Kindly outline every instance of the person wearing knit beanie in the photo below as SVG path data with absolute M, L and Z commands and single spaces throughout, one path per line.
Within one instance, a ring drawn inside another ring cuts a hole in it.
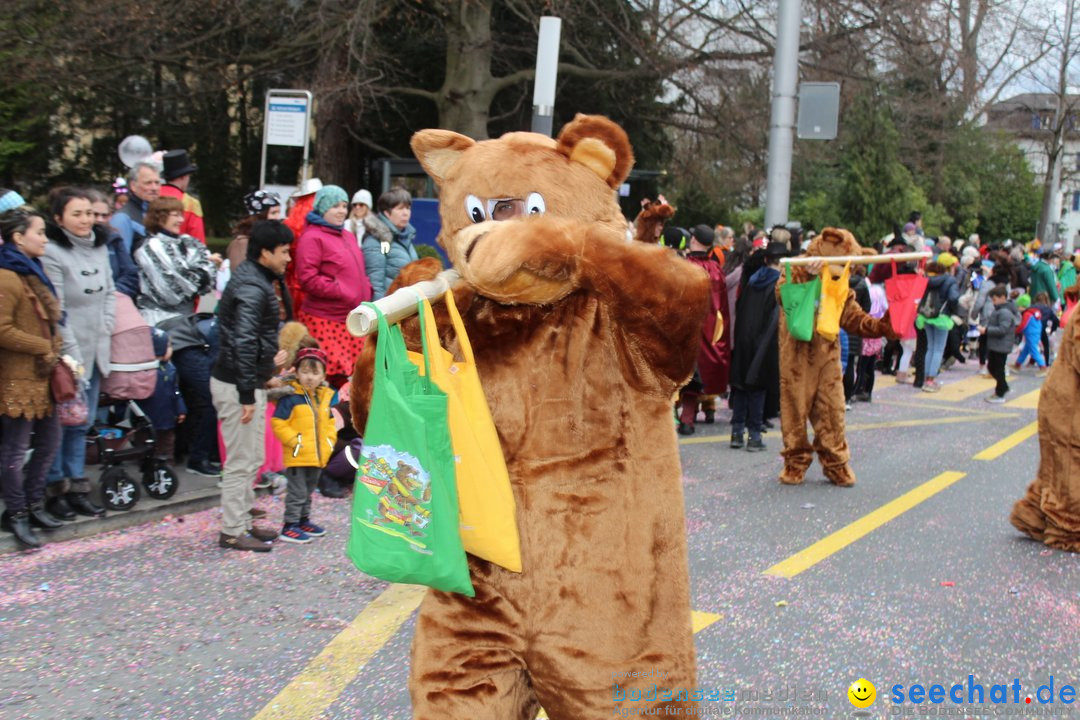
M 348 202 L 348 196 L 345 190 L 338 186 L 334 185 L 324 185 L 316 194 L 313 207 L 313 211 L 325 217 L 326 211 L 342 203 L 347 212 Z M 341 225 L 341 221 L 333 224 Z
M 352 371 L 355 360 L 363 348 L 364 339 L 351 336 L 345 325 L 346 317 L 358 304 L 372 300 L 372 287 L 366 271 L 364 254 L 356 236 L 345 227 L 349 197 L 340 186 L 326 184 L 315 195 L 312 211 L 307 215 L 307 223 L 296 243 L 294 258 L 295 275 L 303 298 L 295 319 L 303 324 L 324 349 L 327 355 L 327 377 L 333 387 L 341 386 Z
M 23 206 L 27 203 L 17 191 L 0 188 L 0 213 Z

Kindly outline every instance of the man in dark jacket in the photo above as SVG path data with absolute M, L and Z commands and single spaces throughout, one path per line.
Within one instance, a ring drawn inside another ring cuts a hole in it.
M 773 386 L 779 387 L 779 355 L 777 335 L 780 309 L 775 297 L 775 287 L 780 275 L 778 267 L 780 258 L 789 254 L 786 243 L 773 241 L 762 252 L 764 265 L 750 276 L 736 303 L 736 317 L 740 320 L 736 324 L 731 360 L 730 385 L 731 389 L 732 425 L 731 448 L 744 447 L 744 428 L 749 431 L 749 439 L 745 446 L 748 451 L 760 451 L 765 449 L 761 436 L 763 427 L 767 389 Z
M 210 381 L 213 403 L 219 417 L 226 455 L 222 481 L 223 528 L 218 540 L 220 547 L 268 553 L 277 533 L 271 530 L 252 526 L 250 510 L 254 501 L 252 481 L 264 460 L 264 444 L 266 397 L 265 385 L 286 360 L 287 352 L 277 349 L 281 307 L 274 284 L 279 286 L 288 317 L 291 303 L 281 280 L 290 259 L 289 248 L 293 240 L 292 232 L 280 221 L 259 221 L 251 231 L 246 260 L 235 269 L 218 305 L 220 348 Z

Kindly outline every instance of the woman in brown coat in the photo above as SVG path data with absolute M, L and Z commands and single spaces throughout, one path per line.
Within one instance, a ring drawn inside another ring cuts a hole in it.
M 61 431 L 50 394 L 49 375 L 58 358 L 61 345 L 57 324 L 60 318 L 60 307 L 55 292 L 38 259 L 44 254 L 47 243 L 44 216 L 25 208 L 16 208 L 0 215 L 0 235 L 4 244 L 0 246 L 0 433 L 0 489 L 6 508 L 0 521 L 0 527 L 14 534 L 17 540 L 26 547 L 40 547 L 42 541 L 30 525 L 50 529 L 63 524 L 45 510 L 43 504 L 46 474 L 59 447 Z M 32 459 L 23 467 L 27 449 L 33 449 Z

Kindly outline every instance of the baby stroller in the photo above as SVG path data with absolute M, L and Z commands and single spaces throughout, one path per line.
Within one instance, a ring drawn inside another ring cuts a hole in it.
M 86 464 L 103 464 L 100 480 L 101 500 L 106 508 L 116 511 L 130 510 L 141 497 L 140 485 L 128 473 L 123 464 L 126 460 L 137 460 L 142 486 L 151 498 L 162 500 L 172 497 L 179 488 L 179 478 L 165 461 L 155 456 L 155 432 L 148 418 L 135 402 L 127 401 L 116 406 L 122 408 L 122 415 L 116 423 L 95 424 L 94 431 L 87 435 Z

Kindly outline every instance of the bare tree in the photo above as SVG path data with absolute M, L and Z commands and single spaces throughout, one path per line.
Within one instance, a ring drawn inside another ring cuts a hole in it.
M 1042 210 L 1039 221 L 1039 236 L 1047 245 L 1056 242 L 1061 211 L 1061 184 L 1064 161 L 1066 135 L 1071 131 L 1076 132 L 1080 115 L 1080 94 L 1069 94 L 1069 87 L 1077 82 L 1077 60 L 1080 56 L 1080 38 L 1074 28 L 1077 0 L 1067 0 L 1065 8 L 1064 21 L 1059 31 L 1055 28 L 1051 41 L 1058 55 L 1056 67 L 1056 77 L 1052 77 L 1052 90 L 1056 107 L 1054 113 L 1049 116 L 1050 124 L 1046 145 L 1047 166 L 1043 184 L 1043 197 Z

